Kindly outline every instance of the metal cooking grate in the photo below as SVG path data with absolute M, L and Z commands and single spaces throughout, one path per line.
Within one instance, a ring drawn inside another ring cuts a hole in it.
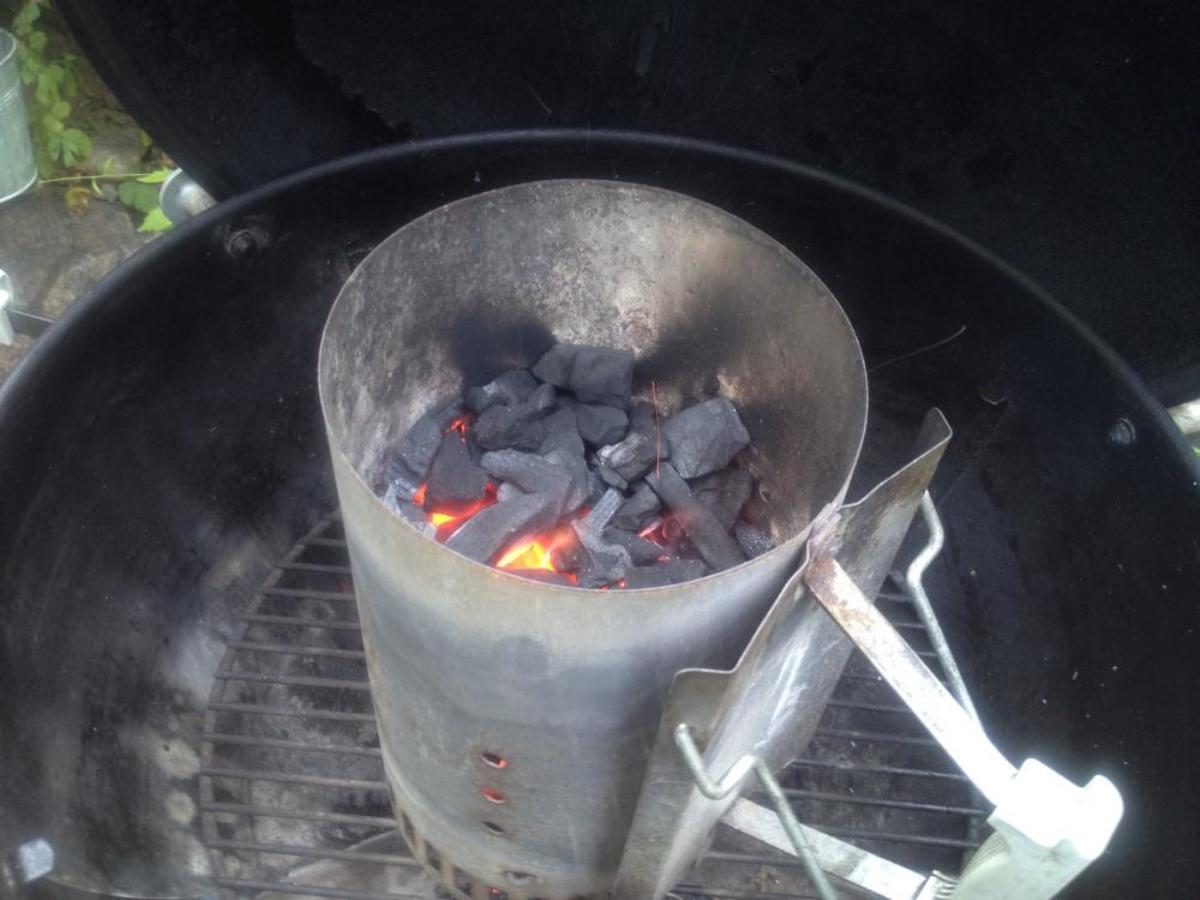
M 337 515 L 317 526 L 284 557 L 242 616 L 247 625 L 244 639 L 229 644 L 219 668 L 206 715 L 200 778 L 202 828 L 212 861 L 214 883 L 230 896 L 435 899 L 440 890 L 398 835 L 382 770 L 347 552 Z M 801 821 L 918 870 L 959 870 L 965 853 L 977 847 L 979 826 L 985 814 L 971 785 L 886 684 L 857 653 L 850 662 L 806 756 L 793 762 L 780 779 Z M 691 883 L 676 888 L 679 897 L 773 900 L 811 896 L 798 861 L 770 851 L 732 830 L 722 829 L 713 849 L 696 869 Z M 878 604 L 936 673 L 941 669 L 905 593 L 884 590 Z

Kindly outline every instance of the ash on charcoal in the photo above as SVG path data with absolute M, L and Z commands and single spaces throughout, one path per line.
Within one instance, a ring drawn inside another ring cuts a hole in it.
M 629 485 L 627 480 L 614 470 L 605 465 L 594 455 L 590 460 L 592 470 L 606 486 L 623 491 L 627 489 Z
M 590 506 L 594 506 L 604 494 L 608 487 L 602 479 L 589 467 L 588 474 L 588 493 L 585 502 Z
M 773 549 L 776 545 L 770 535 L 760 529 L 746 523 L 740 522 L 734 526 L 734 536 L 739 546 L 748 558 L 755 558 Z
M 628 482 L 636 481 L 653 468 L 659 459 L 653 437 L 640 432 L 631 432 L 625 439 L 616 444 L 601 447 L 596 454 L 599 465 L 611 470 Z
M 571 484 L 564 507 L 564 513 L 571 513 L 578 509 L 588 498 L 590 489 L 589 470 L 586 462 L 582 455 L 577 455 L 562 447 L 543 454 L 544 458 L 564 469 L 570 477 Z
M 511 483 L 505 482 L 498 485 L 496 496 L 498 502 L 503 502 L 511 498 L 524 495 L 525 492 L 520 490 L 517 486 Z
M 688 408 L 662 423 L 663 442 L 670 447 L 670 457 L 677 472 L 683 478 L 695 478 L 724 468 L 734 456 L 749 444 L 750 437 L 731 402 L 724 397 L 717 397 Z
M 658 512 L 661 507 L 661 501 L 651 488 L 643 482 L 639 482 L 636 487 L 632 496 L 623 502 L 614 516 L 611 523 L 615 527 L 635 532 L 642 530 Z
M 629 569 L 625 576 L 625 585 L 627 589 L 649 588 L 682 583 L 702 577 L 706 574 L 706 569 L 702 561 L 687 559 L 673 559 L 645 566 L 636 566 Z
M 399 459 L 415 474 L 420 478 L 424 478 L 437 451 L 445 432 L 461 413 L 461 404 L 457 399 L 442 404 L 420 417 L 404 436 L 397 453 Z
M 443 511 L 454 511 L 468 506 L 484 498 L 488 482 L 487 473 L 472 460 L 465 440 L 455 431 L 449 431 L 443 438 L 430 466 L 426 483 L 425 508 Z
M 555 407 L 557 399 L 557 393 L 554 386 L 550 384 L 541 384 L 529 397 L 528 404 L 538 411 L 543 413 L 547 413 Z
M 401 458 L 397 455 L 386 468 L 384 475 L 385 491 L 392 491 L 398 499 L 411 500 L 420 488 L 421 478 L 412 472 Z
M 675 516 L 699 554 L 709 566 L 718 571 L 739 564 L 745 559 L 738 545 L 711 512 L 693 496 L 690 489 L 671 463 L 663 463 L 658 473 L 648 473 L 645 480 Z
M 390 486 L 384 496 L 383 501 L 389 510 L 399 515 L 420 532 L 426 536 L 431 538 L 435 537 L 437 529 L 429 519 L 425 511 L 419 506 L 407 500 L 401 499 L 395 494 L 394 487 Z
M 498 450 L 512 448 L 522 450 L 537 450 L 541 445 L 545 436 L 542 420 L 544 412 L 532 403 L 527 402 L 512 406 L 494 406 L 482 413 L 476 422 L 472 433 L 479 446 L 487 450 Z
M 482 458 L 483 471 L 501 481 L 511 483 L 528 494 L 546 495 L 553 502 L 554 520 L 563 515 L 573 491 L 574 481 L 570 472 L 549 458 L 532 453 L 508 449 L 486 453 Z
M 496 405 L 504 405 L 513 406 L 525 401 L 532 395 L 538 386 L 538 382 L 526 369 L 507 371 L 489 383 L 481 387 L 473 387 L 468 390 L 466 396 L 466 404 L 469 409 L 478 414 Z
M 615 513 L 623 499 L 619 491 L 610 488 L 586 516 L 571 524 L 583 551 L 578 577 L 580 587 L 600 587 L 613 584 L 622 579 L 632 564 L 630 554 L 625 548 L 607 541 L 603 533 L 609 521 Z
M 583 403 L 592 403 L 629 408 L 634 358 L 631 352 L 608 348 L 568 344 L 556 344 L 533 367 L 533 374 L 543 381 L 573 391 L 577 400 Z
M 629 422 L 627 414 L 622 410 L 615 407 L 581 403 L 574 408 L 579 432 L 583 439 L 594 446 L 600 447 L 620 442 L 625 435 Z
M 488 563 L 506 545 L 522 532 L 541 529 L 556 520 L 554 498 L 544 494 L 527 494 L 486 507 L 470 518 L 452 534 L 446 542 L 447 547 L 479 562 Z
M 753 490 L 754 478 L 747 470 L 732 467 L 728 467 L 720 471 L 703 476 L 689 484 L 697 500 L 711 511 L 726 531 L 731 529 L 740 512 L 749 499 Z
M 544 437 L 539 451 L 545 455 L 557 450 L 563 450 L 581 457 L 585 454 L 585 447 L 579 431 L 575 408 L 562 408 L 547 416 L 542 422 Z M 560 397 L 560 404 L 564 398 Z
M 602 536 L 606 542 L 622 547 L 629 553 L 633 565 L 647 565 L 655 563 L 664 555 L 664 548 L 653 542 L 642 537 L 635 532 L 613 527 L 604 529 Z

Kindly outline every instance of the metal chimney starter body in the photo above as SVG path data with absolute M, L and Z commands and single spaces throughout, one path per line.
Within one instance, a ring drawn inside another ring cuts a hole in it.
M 613 182 L 561 180 L 516 185 L 449 203 L 402 227 L 365 259 L 342 289 L 325 329 L 319 363 L 320 393 L 357 592 L 384 761 L 398 819 L 412 847 L 460 896 L 485 897 L 493 887 L 513 898 L 582 898 L 607 892 L 620 859 L 672 677 L 684 667 L 730 668 L 798 562 L 813 519 L 826 505 L 843 501 L 866 429 L 866 380 L 860 349 L 844 313 L 826 286 L 789 251 L 748 224 L 705 203 L 660 189 Z M 384 465 L 406 429 L 429 407 L 511 367 L 532 365 L 556 340 L 626 348 L 636 354 L 635 392 L 647 395 L 653 380 L 664 416 L 717 392 L 735 402 L 753 439 L 752 469 L 770 498 L 776 550 L 735 568 L 682 585 L 635 591 L 588 591 L 533 582 L 475 563 L 429 540 L 387 510 L 375 493 Z

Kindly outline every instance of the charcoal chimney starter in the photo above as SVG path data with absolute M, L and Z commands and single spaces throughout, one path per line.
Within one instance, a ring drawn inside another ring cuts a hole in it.
M 323 336 L 319 366 L 320 394 L 354 576 L 387 777 L 407 841 L 454 892 L 463 897 L 577 898 L 603 895 L 617 870 L 671 679 L 680 669 L 731 667 L 799 560 L 814 516 L 844 499 L 863 439 L 867 407 L 866 377 L 859 345 L 843 310 L 817 276 L 780 244 L 732 215 L 683 195 L 630 183 L 558 180 L 519 184 L 449 203 L 402 227 L 376 248 L 353 273 L 335 303 Z M 512 368 L 530 366 L 557 341 L 621 348 L 636 354 L 634 395 L 649 398 L 651 383 L 665 415 L 717 394 L 734 402 L 753 440 L 752 472 L 768 494 L 776 549 L 732 569 L 674 586 L 607 592 L 538 583 L 474 562 L 434 542 L 388 510 L 375 491 L 390 453 L 419 416 L 439 403 Z

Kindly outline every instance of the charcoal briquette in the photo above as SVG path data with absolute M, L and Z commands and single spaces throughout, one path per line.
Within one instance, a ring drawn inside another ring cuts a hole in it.
M 662 437 L 670 449 L 670 457 L 677 472 L 683 478 L 695 478 L 724 468 L 734 456 L 749 444 L 750 437 L 732 403 L 727 398 L 717 397 L 692 406 L 662 423 Z
M 431 510 L 452 511 L 466 507 L 482 499 L 485 495 L 488 479 L 484 470 L 473 462 L 465 441 L 456 431 L 449 431 L 443 438 L 430 466 L 426 483 L 425 508 Z
M 590 472 L 583 455 L 577 455 L 564 448 L 559 448 L 543 454 L 544 458 L 563 468 L 569 475 L 571 480 L 571 486 L 564 505 L 564 514 L 572 513 L 577 509 L 588 499 L 590 488 L 589 476 Z
M 647 565 L 655 562 L 665 553 L 664 549 L 652 541 L 645 539 L 635 532 L 609 526 L 601 535 L 606 542 L 622 547 L 629 553 L 633 565 Z
M 639 432 L 631 432 L 619 443 L 602 447 L 597 451 L 596 456 L 600 465 L 609 469 L 616 473 L 627 482 L 636 481 L 653 468 L 658 460 L 654 438 Z
M 583 439 L 592 445 L 598 447 L 615 444 L 623 439 L 629 423 L 628 415 L 622 410 L 615 407 L 580 403 L 574 408 L 579 432 Z
M 651 488 L 642 481 L 635 486 L 633 495 L 624 501 L 612 519 L 612 526 L 636 532 L 642 530 L 661 508 L 661 501 Z
M 677 584 L 703 577 L 707 571 L 704 563 L 699 560 L 685 559 L 672 559 L 651 565 L 631 567 L 625 574 L 625 589 L 651 588 Z
M 497 450 L 511 448 L 522 450 L 537 450 L 546 436 L 542 422 L 543 411 L 527 401 L 515 406 L 493 406 L 481 414 L 476 422 L 472 432 L 477 443 L 486 450 Z
M 628 408 L 630 399 L 634 358 L 631 352 L 609 348 L 558 343 L 548 351 L 533 368 L 533 374 L 543 381 L 573 391 L 577 400 L 583 403 L 593 403 Z
M 575 408 L 563 408 L 552 413 L 541 421 L 544 435 L 540 450 L 541 454 L 548 454 L 553 451 L 561 449 L 581 457 L 585 454 L 585 446 L 579 432 Z
M 557 401 L 557 392 L 554 385 L 548 384 L 540 384 L 530 396 L 526 402 L 539 412 L 546 413 L 555 408 Z
M 623 491 L 628 488 L 628 482 L 619 474 L 615 471 L 597 461 L 593 461 L 592 466 L 592 470 L 606 486 Z
M 556 520 L 553 498 L 546 494 L 526 494 L 484 508 L 464 522 L 446 541 L 446 546 L 470 558 L 483 563 L 490 562 L 497 553 L 522 532 L 538 530 L 549 516 Z
M 741 563 L 745 559 L 738 545 L 710 511 L 694 497 L 686 481 L 680 476 L 671 463 L 663 463 L 659 471 L 647 474 L 646 481 L 677 519 L 701 557 L 709 566 L 718 571 Z
M 436 527 L 429 519 L 427 514 L 420 506 L 407 500 L 400 499 L 395 492 L 394 486 L 389 486 L 383 497 L 384 504 L 394 513 L 400 516 L 421 533 L 428 537 L 433 538 L 436 534 Z
M 538 386 L 538 382 L 527 370 L 519 369 L 505 372 L 486 385 L 471 388 L 467 391 L 466 404 L 472 411 L 478 414 L 496 405 L 516 405 L 528 399 Z
M 411 500 L 419 489 L 422 479 L 412 472 L 397 454 L 386 468 L 384 475 L 385 490 L 392 490 L 398 499 Z
M 510 482 L 528 494 L 548 495 L 552 500 L 556 511 L 554 518 L 560 517 L 566 508 L 572 492 L 574 482 L 571 473 L 552 459 L 536 454 L 509 449 L 487 452 L 482 459 L 482 467 L 485 472 L 500 481 Z
M 743 522 L 739 522 L 734 525 L 734 536 L 739 546 L 747 557 L 751 559 L 760 556 L 774 548 L 775 544 L 770 535 L 758 528 Z
M 496 493 L 497 502 L 503 502 L 514 497 L 523 495 L 526 493 L 513 484 L 508 482 L 504 482 L 498 485 Z
M 398 456 L 411 472 L 421 478 L 425 477 L 446 431 L 454 420 L 460 416 L 462 410 L 460 401 L 456 399 L 442 403 L 419 418 L 403 438 L 398 449 Z

